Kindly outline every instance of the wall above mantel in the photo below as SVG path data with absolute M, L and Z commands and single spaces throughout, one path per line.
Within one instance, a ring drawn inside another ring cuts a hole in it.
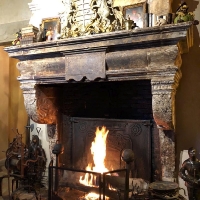
M 23 0 L 23 2 L 19 2 L 18 0 L 10 1 L 5 0 L 1 0 L 0 5 L 1 9 L 0 16 L 0 44 L 2 44 L 11 45 L 11 41 L 15 39 L 16 35 L 14 34 L 22 28 L 28 26 L 31 15 L 31 11 L 29 10 L 28 3 L 31 0 Z

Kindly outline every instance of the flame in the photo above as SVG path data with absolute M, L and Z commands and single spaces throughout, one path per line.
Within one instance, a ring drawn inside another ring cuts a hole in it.
M 84 198 L 87 200 L 95 200 L 99 199 L 99 195 L 95 193 L 91 193 L 87 194 Z M 107 200 L 109 200 L 109 198 L 107 197 L 104 198 Z M 103 197 L 102 196 L 102 198 L 103 198 Z
M 84 178 L 83 180 L 83 176 L 80 176 L 79 182 L 84 185 L 91 186 L 95 186 L 96 180 L 96 176 L 95 176 L 92 174 L 86 173 Z M 92 171 L 92 165 L 90 162 L 86 168 L 87 171 Z
M 92 141 L 91 152 L 93 156 L 94 164 L 93 171 L 102 173 L 108 171 L 108 170 L 105 166 L 105 162 L 104 162 L 106 155 L 106 142 L 107 136 L 109 131 L 105 129 L 107 128 L 103 126 L 101 130 L 97 126 L 96 132 L 96 136 L 93 142 Z
M 101 173 L 109 171 L 108 170 L 105 166 L 106 148 L 106 141 L 109 130 L 105 129 L 107 128 L 103 126 L 101 129 L 98 126 L 95 133 L 97 135 L 91 145 L 91 153 L 93 156 L 94 166 L 93 168 L 91 163 L 90 162 L 86 168 L 87 171 L 92 171 Z M 82 184 L 89 186 L 97 187 L 95 183 L 96 183 L 96 176 L 92 175 L 93 174 L 86 173 L 84 178 L 83 180 L 83 176 L 80 177 L 79 182 Z M 92 194 L 93 193 L 88 193 L 90 199 Z M 96 194 L 94 195 L 94 199 L 96 195 L 97 195 L 97 199 L 100 196 Z

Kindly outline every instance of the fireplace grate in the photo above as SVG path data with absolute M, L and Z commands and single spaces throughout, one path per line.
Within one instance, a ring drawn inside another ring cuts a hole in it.
M 63 195 L 67 195 L 67 192 L 70 193 L 71 200 L 73 200 L 73 195 L 75 200 L 79 199 L 86 200 L 85 195 L 87 193 L 95 192 L 99 196 L 98 200 L 105 200 L 109 198 L 111 200 L 117 199 L 122 200 L 127 200 L 129 199 L 128 195 L 129 191 L 129 174 L 127 169 L 121 169 L 109 171 L 103 174 L 91 171 L 84 170 L 53 166 L 53 161 L 51 161 L 49 165 L 49 183 L 48 198 L 49 200 L 60 199 L 66 199 Z M 77 180 L 84 174 L 88 174 L 92 175 L 96 177 L 95 181 L 93 182 L 93 186 L 87 186 L 80 184 Z M 113 184 L 118 178 L 118 184 L 119 188 L 112 188 Z M 76 193 L 73 191 L 80 191 L 79 193 L 77 192 Z M 81 196 L 77 197 L 77 194 Z M 63 189 L 65 191 L 62 193 Z M 113 180 L 111 180 L 113 176 Z

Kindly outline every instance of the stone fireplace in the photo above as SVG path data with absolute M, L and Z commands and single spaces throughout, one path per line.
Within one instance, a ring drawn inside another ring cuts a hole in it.
M 86 133 L 76 127 L 76 121 L 83 125 L 82 130 L 89 122 L 91 129 L 96 125 L 101 125 L 106 124 L 111 129 L 112 137 L 110 141 L 116 140 L 121 141 L 120 137 L 124 135 L 130 135 L 132 126 L 133 134 L 137 134 L 140 129 L 142 137 L 139 146 L 131 140 L 131 145 L 127 144 L 130 140 L 122 139 L 126 145 L 120 148 L 120 152 L 124 147 L 129 148 L 134 147 L 135 154 L 145 158 L 138 167 L 147 170 L 148 174 L 140 172 L 135 177 L 142 176 L 150 181 L 156 180 L 174 180 L 175 162 L 175 96 L 181 75 L 181 53 L 185 53 L 192 44 L 192 22 L 184 23 L 132 30 L 92 35 L 81 37 L 64 39 L 55 41 L 29 44 L 20 46 L 6 47 L 5 49 L 11 57 L 19 59 L 17 66 L 21 75 L 17 78 L 20 81 L 24 96 L 24 101 L 26 108 L 28 114 L 32 120 L 38 123 L 49 124 L 56 124 L 59 140 L 65 144 L 66 151 L 62 159 L 62 163 L 71 167 L 78 167 L 75 161 L 82 159 L 75 156 L 77 156 L 74 144 L 79 146 L 80 142 L 75 143 L 81 135 Z M 72 127 L 74 132 L 73 143 L 70 137 Z M 127 131 L 123 126 L 128 127 Z M 112 141 L 109 146 L 113 146 Z

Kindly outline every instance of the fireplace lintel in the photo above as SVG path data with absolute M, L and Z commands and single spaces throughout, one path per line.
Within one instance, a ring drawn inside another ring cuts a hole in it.
M 34 121 L 39 123 L 56 124 L 58 110 L 55 105 L 56 99 L 56 92 L 54 87 L 48 88 L 48 95 L 39 89 L 38 85 L 45 84 L 49 85 L 56 84 L 64 84 L 72 81 L 73 77 L 69 72 L 67 67 L 68 63 L 67 59 L 74 55 L 74 58 L 69 61 L 79 62 L 81 57 L 81 59 L 88 58 L 88 53 L 93 54 L 100 51 L 102 56 L 100 59 L 104 66 L 100 66 L 103 70 L 100 78 L 96 72 L 95 65 L 92 70 L 94 74 L 91 76 L 84 74 L 84 70 L 80 70 L 80 68 L 75 69 L 76 76 L 73 81 L 99 81 L 97 80 L 106 81 L 140 80 L 151 79 L 152 89 L 153 115 L 155 121 L 160 128 L 167 130 L 174 130 L 174 105 L 176 89 L 179 83 L 181 76 L 180 65 L 181 67 L 181 58 L 180 53 L 183 53 L 183 49 L 180 49 L 184 41 L 193 41 L 186 38 L 191 36 L 192 22 L 186 22 L 184 23 L 155 27 L 125 31 L 114 32 L 60 40 L 56 41 L 28 44 L 26 45 L 7 47 L 5 49 L 11 57 L 19 59 L 17 66 L 21 74 L 17 79 L 20 81 L 24 96 L 24 100 L 27 112 Z M 84 61 L 89 64 L 90 68 L 93 66 L 88 59 Z M 191 46 L 191 42 L 186 44 L 186 46 Z M 78 74 L 79 80 L 75 80 Z M 95 55 L 93 61 L 95 64 Z

